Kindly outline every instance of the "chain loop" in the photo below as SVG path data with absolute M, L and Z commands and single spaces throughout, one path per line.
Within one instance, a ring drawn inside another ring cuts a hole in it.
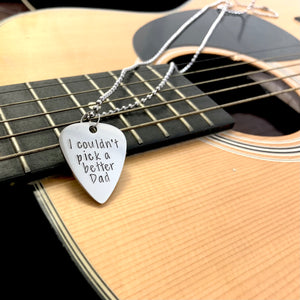
M 157 52 L 153 57 L 145 61 L 138 62 L 122 70 L 120 75 L 111 88 L 97 99 L 95 104 L 92 108 L 92 110 L 84 114 L 81 119 L 81 122 L 90 121 L 97 117 L 96 125 L 101 121 L 99 117 L 134 108 L 142 105 L 149 100 L 162 89 L 176 68 L 176 70 L 181 74 L 186 72 L 193 65 L 205 46 L 218 25 L 221 21 L 226 13 L 233 15 L 242 15 L 252 11 L 252 13 L 260 16 L 276 18 L 278 17 L 278 13 L 271 9 L 264 6 L 255 6 L 255 0 L 251 0 L 248 5 L 242 4 L 235 0 L 233 2 L 229 0 L 218 0 L 206 6 L 199 10 L 179 27 Z M 132 103 L 111 109 L 106 112 L 99 112 L 103 103 L 113 94 L 122 83 L 127 73 L 141 66 L 148 65 L 152 63 L 159 58 L 162 54 L 178 37 L 184 31 L 203 14 L 209 9 L 215 7 L 220 11 L 218 16 L 208 30 L 197 50 L 190 61 L 185 67 L 178 71 L 178 70 L 175 64 L 171 62 L 168 70 L 157 86 L 149 93 L 144 97 Z M 233 6 L 245 8 L 242 10 L 233 10 Z

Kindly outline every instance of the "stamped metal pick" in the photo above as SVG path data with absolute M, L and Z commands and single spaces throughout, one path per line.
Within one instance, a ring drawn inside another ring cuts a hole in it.
M 61 148 L 67 162 L 76 178 L 90 195 L 98 202 L 102 204 L 107 201 L 114 189 L 118 181 L 122 171 L 126 154 L 127 145 L 125 135 L 117 128 L 107 124 L 100 123 L 96 126 L 89 122 L 80 122 L 66 127 L 61 133 L 59 140 Z

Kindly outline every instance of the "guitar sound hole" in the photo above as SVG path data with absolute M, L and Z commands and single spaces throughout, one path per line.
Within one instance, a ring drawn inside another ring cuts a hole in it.
M 199 87 L 204 93 L 233 87 L 237 87 L 227 91 L 211 94 L 210 97 L 219 104 L 233 102 L 238 100 L 250 98 L 269 93 L 279 89 L 283 90 L 290 87 L 281 80 L 266 72 L 256 72 L 252 75 L 248 75 L 249 72 L 258 71 L 256 67 L 247 63 L 237 65 L 237 62 L 230 59 L 215 55 L 201 54 L 197 61 L 185 76 Z M 231 114 L 235 120 L 234 130 L 250 134 L 265 136 L 277 136 L 290 134 L 300 130 L 299 113 L 284 102 L 284 97 L 291 97 L 296 101 L 300 101 L 298 95 L 294 92 L 279 95 L 278 97 L 273 96 L 243 104 L 233 106 L 226 108 L 227 112 Z M 184 66 L 191 58 L 191 56 L 184 56 L 174 59 L 175 63 L 180 66 Z M 270 79 L 268 85 L 260 83 Z M 215 80 L 210 83 L 202 83 L 209 80 Z M 221 79 L 228 76 L 233 78 L 227 79 Z M 242 88 L 237 88 L 241 85 L 247 85 Z M 243 76 L 234 76 L 239 74 Z

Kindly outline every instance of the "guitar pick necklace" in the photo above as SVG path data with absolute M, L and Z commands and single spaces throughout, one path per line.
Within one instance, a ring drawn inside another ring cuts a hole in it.
M 118 78 L 109 90 L 99 97 L 92 109 L 83 115 L 80 123 L 70 125 L 63 129 L 60 135 L 59 141 L 62 152 L 74 175 L 93 199 L 102 204 L 106 202 L 115 188 L 121 174 L 125 160 L 127 145 L 126 139 L 122 131 L 111 125 L 100 123 L 101 116 L 108 115 L 118 112 L 129 110 L 142 105 L 149 100 L 163 88 L 175 69 L 181 74 L 186 72 L 192 66 L 203 49 L 216 28 L 226 13 L 234 15 L 241 15 L 251 11 L 255 14 L 267 17 L 279 17 L 276 12 L 264 6 L 259 7 L 255 6 L 255 0 L 250 1 L 249 5 L 243 5 L 234 0 L 236 7 L 244 7 L 242 11 L 230 10 L 234 5 L 228 0 L 219 0 L 204 7 L 198 11 L 177 29 L 153 57 L 145 61 L 138 62 L 122 70 Z M 159 58 L 166 49 L 195 21 L 209 9 L 210 8 L 217 7 L 219 14 L 209 29 L 191 60 L 179 71 L 173 61 L 171 62 L 168 70 L 157 86 L 149 93 L 144 97 L 132 103 L 111 109 L 106 112 L 100 112 L 102 104 L 113 94 L 122 83 L 127 73 L 132 71 L 138 67 L 151 64 Z

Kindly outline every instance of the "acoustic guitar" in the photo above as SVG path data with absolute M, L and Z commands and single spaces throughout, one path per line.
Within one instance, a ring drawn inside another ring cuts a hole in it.
M 174 73 L 162 91 L 142 107 L 104 117 L 101 121 L 119 127 L 125 134 L 128 144 L 128 155 L 120 180 L 108 201 L 103 206 L 94 201 L 74 178 L 66 164 L 58 145 L 58 137 L 64 127 L 79 121 L 82 114 L 87 111 L 96 99 L 111 86 L 122 68 L 152 56 L 169 36 L 196 10 L 211 1 L 192 1 L 165 13 L 135 13 L 126 11 L 72 8 L 39 10 L 22 14 L 1 23 L 0 32 L 0 84 L 0 177 L 3 185 L 17 186 L 21 182 L 33 185 L 35 197 L 62 243 L 83 275 L 101 299 L 273 299 L 299 299 L 300 223 L 299 203 L 300 199 L 300 56 L 299 23 L 296 19 L 300 6 L 298 0 L 288 2 L 264 0 L 262 4 L 278 12 L 279 18 L 264 18 L 249 14 L 241 16 L 226 15 L 215 31 L 193 68 L 185 74 Z M 166 72 L 168 63 L 173 60 L 180 66 L 190 59 L 219 11 L 211 9 L 191 25 L 152 66 L 141 67 L 133 72 L 105 105 L 109 108 L 141 97 L 149 92 Z

